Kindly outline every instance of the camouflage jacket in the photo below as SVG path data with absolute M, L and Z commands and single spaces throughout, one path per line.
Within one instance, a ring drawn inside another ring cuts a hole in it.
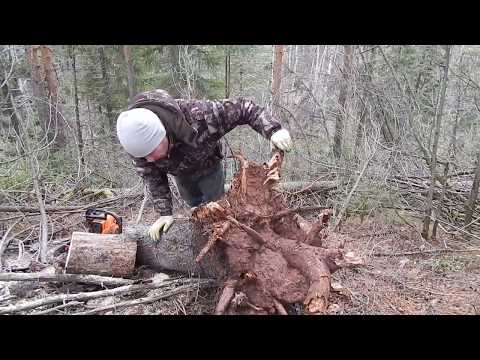
M 271 135 L 282 127 L 280 123 L 260 107 L 252 102 L 244 99 L 207 101 L 175 99 L 163 90 L 158 89 L 141 93 L 132 99 L 129 109 L 142 107 L 153 111 L 161 119 L 170 142 L 167 158 L 152 162 L 147 162 L 145 158 L 133 158 L 133 163 L 137 172 L 144 180 L 156 211 L 161 215 L 172 215 L 172 201 L 167 174 L 175 176 L 192 174 L 199 175 L 208 173 L 223 158 L 220 139 L 226 134 L 237 126 L 247 124 L 264 137 L 270 140 Z

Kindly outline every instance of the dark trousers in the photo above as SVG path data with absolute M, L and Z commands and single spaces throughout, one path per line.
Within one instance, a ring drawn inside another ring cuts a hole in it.
M 224 187 L 225 179 L 223 169 L 220 161 L 212 170 L 212 171 L 202 176 L 188 175 L 190 176 L 178 176 L 174 177 L 175 182 L 182 198 L 186 201 L 189 206 L 194 207 L 200 205 L 200 204 L 218 200 L 224 193 Z

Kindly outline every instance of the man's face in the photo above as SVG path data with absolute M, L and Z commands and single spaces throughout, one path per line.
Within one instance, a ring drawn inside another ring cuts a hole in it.
M 169 142 L 167 137 L 165 137 L 161 142 L 151 153 L 144 157 L 149 162 L 153 162 L 162 159 L 166 157 L 168 153 Z

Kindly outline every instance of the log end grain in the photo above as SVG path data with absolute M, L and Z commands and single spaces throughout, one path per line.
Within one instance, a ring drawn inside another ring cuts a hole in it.
M 73 232 L 65 267 L 65 273 L 87 274 L 91 274 L 122 277 L 131 275 L 134 271 L 137 248 L 137 243 L 128 239 L 122 234 L 105 235 L 92 233 L 78 232 Z

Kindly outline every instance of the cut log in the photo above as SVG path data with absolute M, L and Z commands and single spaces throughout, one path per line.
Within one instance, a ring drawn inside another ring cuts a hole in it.
M 128 239 L 121 234 L 104 235 L 100 234 L 80 232 L 73 232 L 65 266 L 65 273 L 86 274 L 91 274 L 121 277 L 131 275 L 134 269 L 137 249 L 137 243 Z

